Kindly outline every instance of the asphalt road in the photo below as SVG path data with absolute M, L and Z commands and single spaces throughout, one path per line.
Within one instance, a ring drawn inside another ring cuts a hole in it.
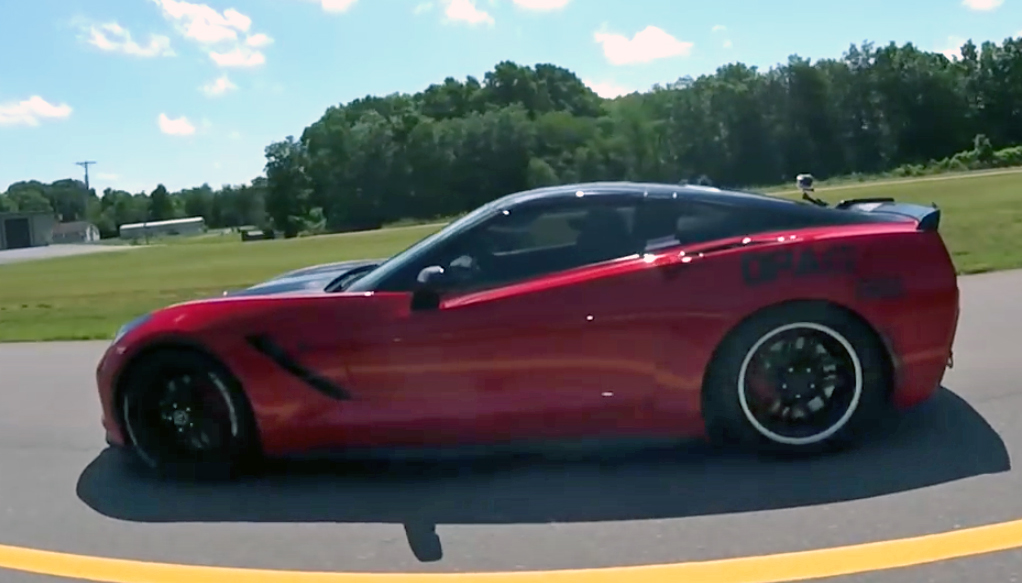
M 62 257 L 113 251 L 122 251 L 136 248 L 124 245 L 78 244 L 60 244 L 20 249 L 0 250 L 0 264 L 37 260 L 42 259 Z
M 1022 383 L 1019 378 L 1022 331 L 1022 271 L 963 278 L 963 316 L 955 349 L 956 366 L 946 377 L 946 388 L 933 401 L 878 429 L 875 439 L 858 450 L 830 457 L 784 463 L 743 456 L 711 454 L 695 444 L 672 450 L 525 460 L 496 460 L 393 467 L 383 477 L 364 465 L 303 466 L 232 485 L 187 485 L 156 482 L 131 473 L 104 447 L 92 377 L 103 343 L 12 344 L 0 346 L 0 544 L 102 556 L 190 564 L 329 571 L 439 572 L 574 568 L 650 564 L 802 550 L 926 534 L 1022 518 L 1022 472 L 1011 468 L 1010 455 L 1022 450 Z M 843 579 L 850 581 L 918 582 L 1007 581 L 1022 577 L 1022 550 Z M 0 571 L 3 582 L 38 582 L 52 579 Z

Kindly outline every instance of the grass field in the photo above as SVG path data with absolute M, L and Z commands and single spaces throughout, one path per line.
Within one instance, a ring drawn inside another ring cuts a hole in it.
M 220 237 L 188 243 L 139 247 L 119 252 L 0 265 L 0 341 L 95 339 L 109 338 L 125 320 L 170 303 L 220 294 L 222 290 L 246 286 L 292 268 L 347 259 L 386 257 L 439 229 L 441 225 L 421 225 L 361 233 L 323 236 L 280 241 L 226 242 Z M 943 210 L 942 230 L 960 272 L 967 273 L 1022 267 L 1022 169 L 964 175 L 947 175 L 899 181 L 843 185 L 819 189 L 817 194 L 830 202 L 853 197 L 890 196 L 902 201 L 926 204 L 937 203 Z M 773 191 L 791 197 L 797 193 Z

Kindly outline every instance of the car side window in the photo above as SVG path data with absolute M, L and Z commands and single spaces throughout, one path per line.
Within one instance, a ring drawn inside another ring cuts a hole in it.
M 644 242 L 635 237 L 633 229 L 637 200 L 593 196 L 589 201 L 582 198 L 540 203 L 511 209 L 463 235 L 428 260 L 429 264 L 444 267 L 454 283 L 454 291 L 467 292 L 507 285 L 541 276 L 640 253 Z
M 651 198 L 644 201 L 637 210 L 636 223 L 636 236 L 643 241 L 645 251 L 650 252 L 674 246 L 695 244 L 740 234 L 744 228 L 736 218 L 736 212 L 726 205 L 719 205 L 669 198 Z

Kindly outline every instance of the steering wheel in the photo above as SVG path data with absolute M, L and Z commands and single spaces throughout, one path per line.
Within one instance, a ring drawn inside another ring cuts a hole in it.
M 460 283 L 471 285 L 477 282 L 484 281 L 493 275 L 493 254 L 487 246 L 474 246 L 471 250 L 461 253 L 448 264 L 448 268 L 455 280 Z
M 468 283 L 478 278 L 482 274 L 482 270 L 476 258 L 468 254 L 462 254 L 449 262 L 447 269 L 452 279 L 459 284 Z

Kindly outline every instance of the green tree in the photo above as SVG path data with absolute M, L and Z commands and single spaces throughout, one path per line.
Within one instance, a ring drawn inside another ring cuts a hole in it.
M 274 227 L 282 231 L 285 237 L 290 238 L 295 237 L 302 229 L 312 210 L 310 202 L 311 198 L 311 190 L 308 178 L 305 172 L 306 158 L 304 148 L 291 135 L 283 141 L 274 143 L 266 148 L 267 163 L 265 168 L 268 184 L 266 202 L 266 210 Z
M 149 220 L 156 221 L 160 221 L 169 220 L 175 218 L 174 205 L 168 192 L 164 185 L 159 184 L 154 191 L 150 194 L 149 211 Z
M 265 174 L 246 184 L 192 187 L 172 194 L 160 186 L 150 195 L 105 190 L 101 199 L 76 180 L 17 182 L 0 199 L 0 210 L 43 207 L 42 198 L 62 221 L 89 215 L 107 235 L 124 223 L 144 220 L 150 208 L 154 217 L 203 216 L 210 227 L 270 226 L 290 237 L 307 232 L 364 230 L 400 220 L 429 220 L 461 213 L 497 197 L 535 186 L 597 180 L 649 180 L 676 183 L 707 176 L 720 187 L 745 187 L 786 182 L 807 171 L 822 179 L 839 175 L 921 171 L 923 165 L 949 170 L 1022 164 L 1022 132 L 1022 37 L 1000 42 L 965 42 L 956 60 L 906 44 L 853 44 L 841 55 L 814 61 L 794 55 L 768 70 L 732 62 L 697 78 L 685 77 L 615 99 L 601 99 L 571 71 L 553 64 L 526 65 L 503 60 L 480 78 L 446 78 L 414 94 L 370 95 L 330 107 L 300 134 L 267 146 Z

